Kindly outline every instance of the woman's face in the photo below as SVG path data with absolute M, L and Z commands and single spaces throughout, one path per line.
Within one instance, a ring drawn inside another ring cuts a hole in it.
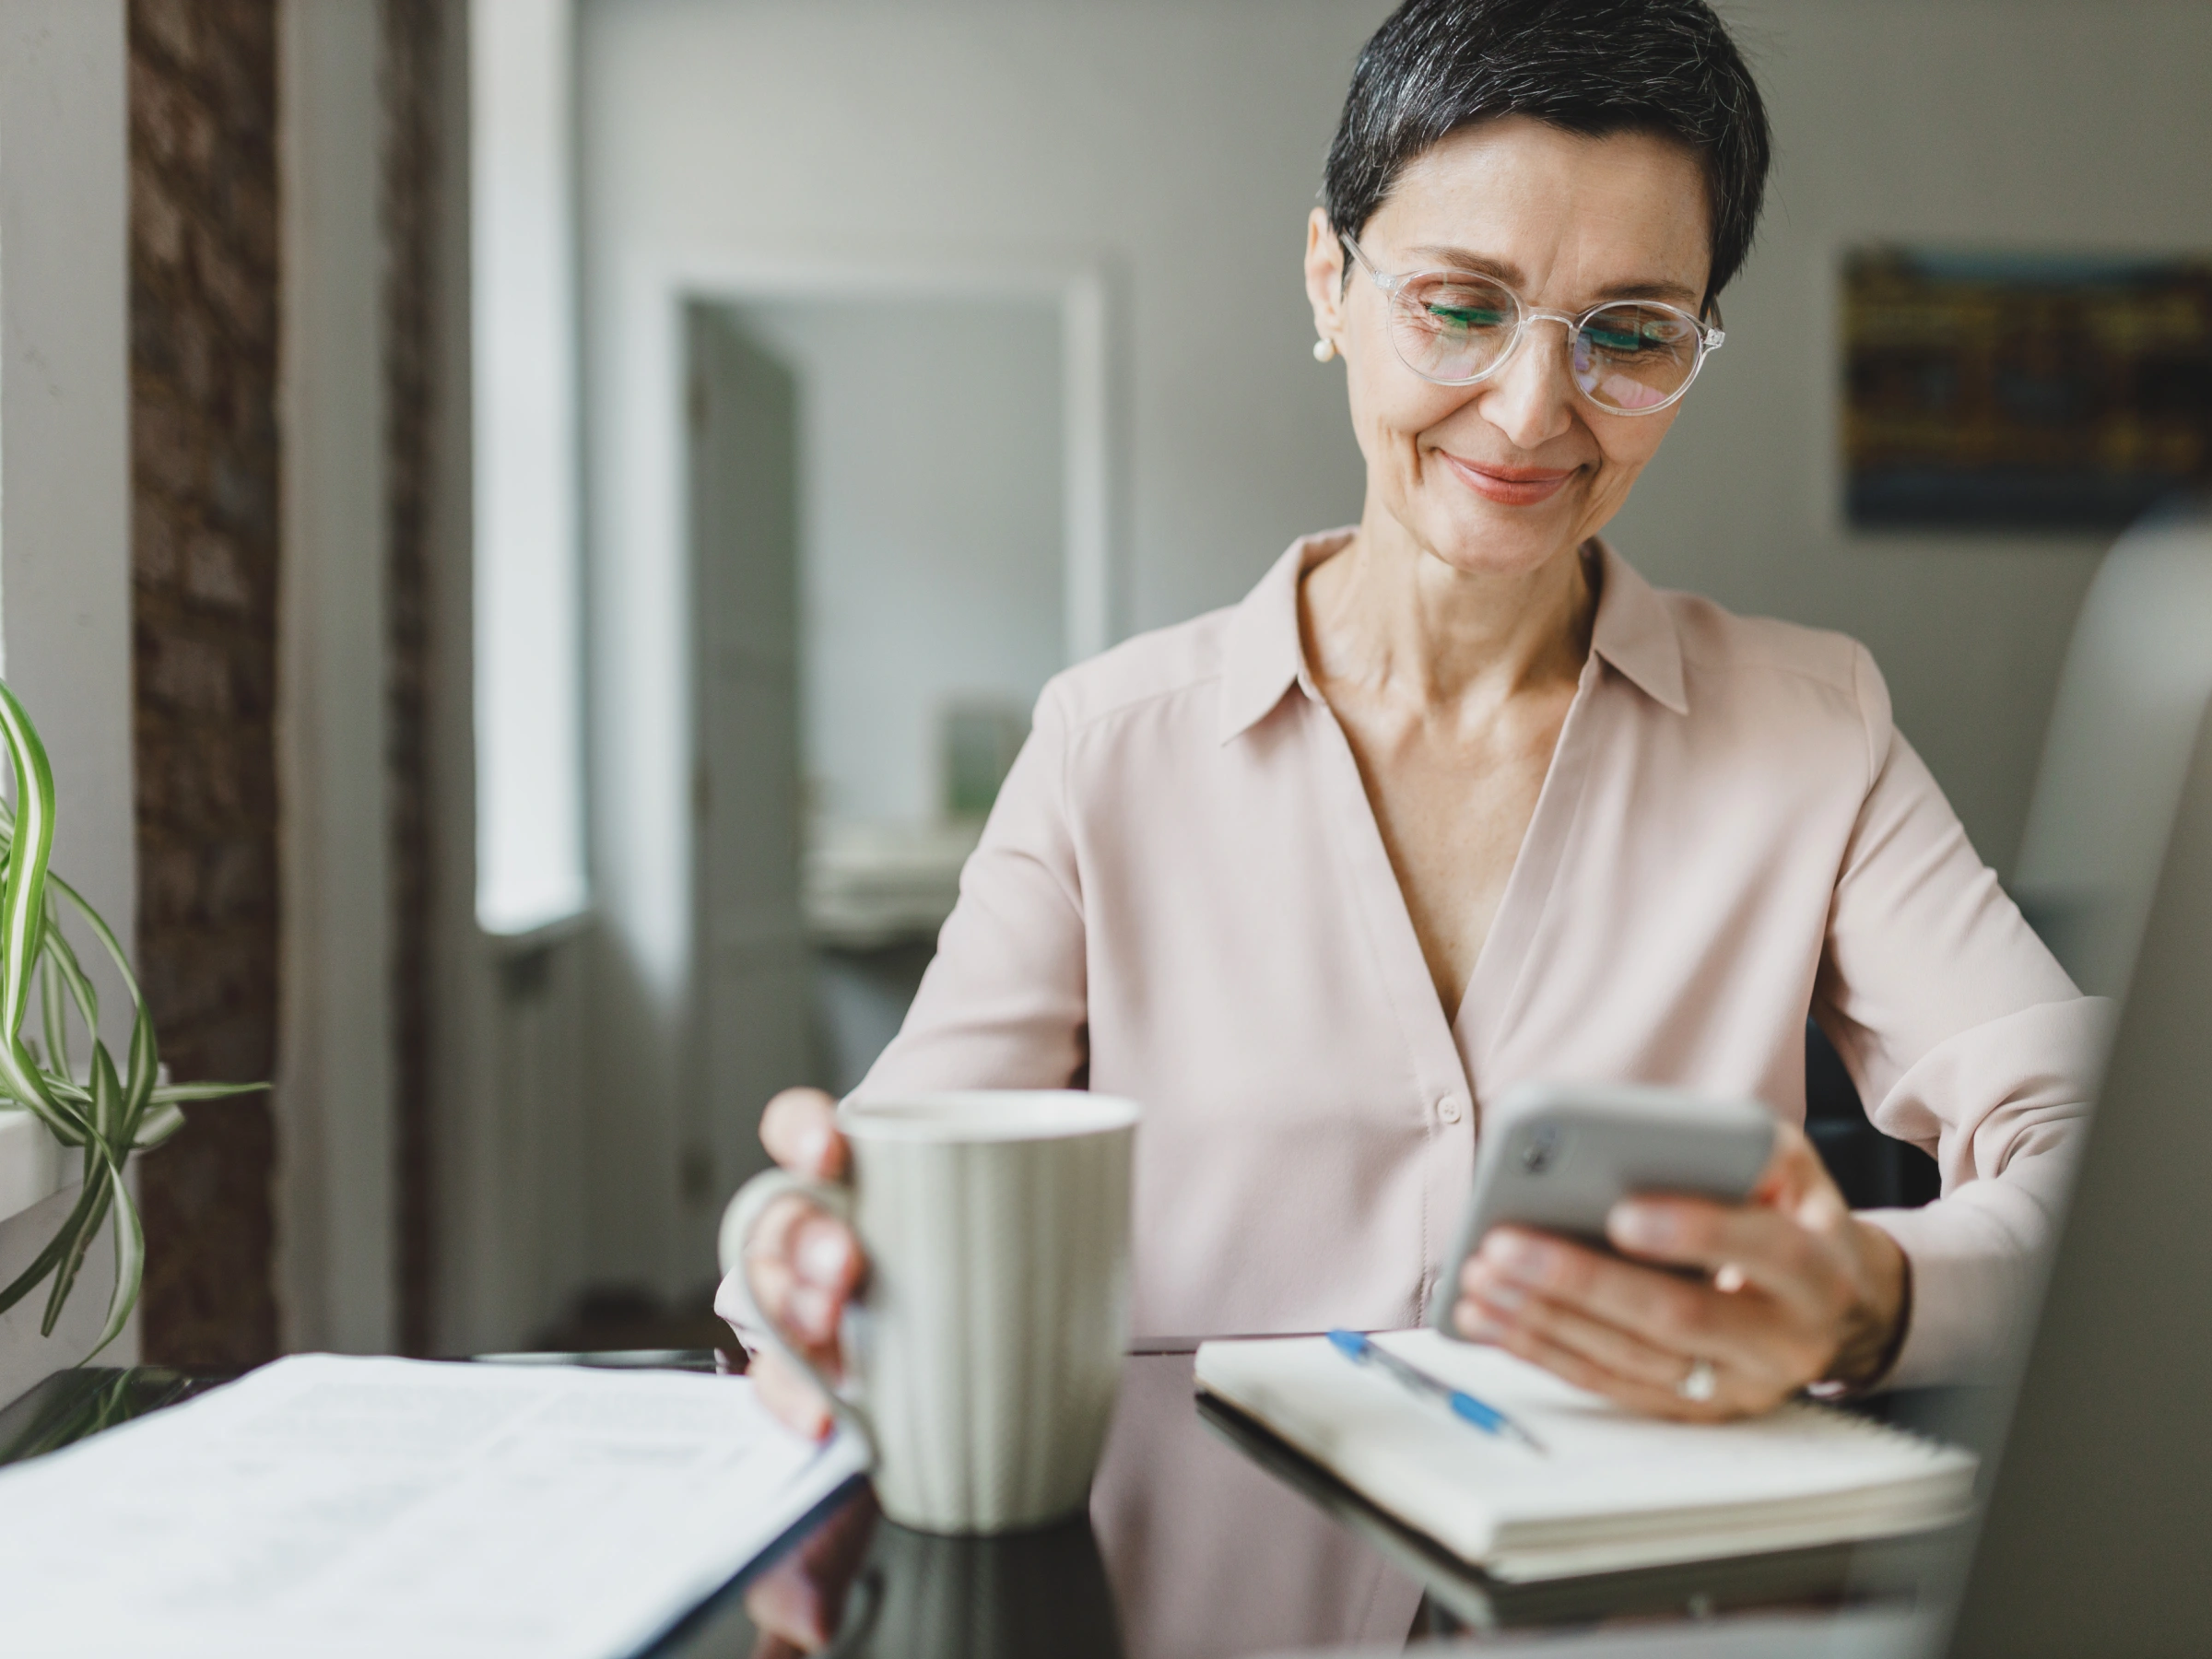
M 1554 323 L 1535 323 L 1512 358 L 1487 380 L 1472 386 L 1437 386 L 1405 367 L 1392 343 L 1388 299 L 1355 264 L 1347 288 L 1343 280 L 1345 254 L 1319 209 L 1311 221 L 1306 272 L 1317 328 L 1346 358 L 1352 420 L 1368 465 L 1368 522 L 1379 512 L 1402 525 L 1419 547 L 1464 571 L 1527 572 L 1578 545 L 1610 520 L 1670 428 L 1680 404 L 1644 417 L 1607 414 L 1581 398 L 1569 375 L 1567 329 Z M 1467 268 L 1500 278 L 1528 306 L 1577 315 L 1609 299 L 1658 299 L 1696 313 L 1710 267 L 1707 199 L 1700 164 L 1683 145 L 1639 133 L 1588 139 L 1520 116 L 1462 129 L 1416 159 L 1358 238 L 1375 268 L 1387 274 Z

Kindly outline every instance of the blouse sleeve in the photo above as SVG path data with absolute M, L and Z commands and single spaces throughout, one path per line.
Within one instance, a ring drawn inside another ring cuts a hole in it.
M 1925 765 L 1892 725 L 1886 687 L 1862 649 L 1856 673 L 1866 725 L 1869 785 L 1839 876 L 1812 1011 L 1842 1056 L 1877 1127 L 1931 1152 L 1941 1169 L 1941 1197 L 1923 1208 L 1865 1212 L 1906 1252 L 1914 1277 L 1911 1326 L 1888 1382 L 1901 1385 L 1961 1380 L 2002 1355 L 2037 1281 L 2038 1257 L 2055 1231 L 2111 1031 L 2112 1005 L 2079 994 L 1978 855 Z
M 1087 981 L 1081 891 L 1066 806 L 1067 722 L 1053 686 L 1048 686 L 1036 709 L 1031 732 L 1005 780 L 979 844 L 961 872 L 959 900 L 900 1032 L 854 1092 L 968 1088 L 1064 1088 L 1079 1085 L 1087 1069 Z

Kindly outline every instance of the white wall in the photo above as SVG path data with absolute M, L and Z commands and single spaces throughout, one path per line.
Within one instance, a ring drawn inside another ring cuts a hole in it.
M 2028 248 L 2205 249 L 2211 247 L 2212 6 L 2121 0 L 1724 0 L 1753 58 L 1777 128 L 1780 165 L 1760 239 L 1745 276 L 1724 299 L 1730 342 L 1702 376 L 1667 446 L 1618 524 L 1618 538 L 1656 581 L 1707 591 L 1733 606 L 1846 629 L 1867 642 L 1889 680 L 1900 726 L 1925 755 L 1984 854 L 2005 873 L 2012 867 L 2065 640 L 2104 538 L 1845 534 L 1838 510 L 1836 271 L 1840 249 L 1868 239 Z
M 633 786 L 674 693 L 625 680 L 660 670 L 641 651 L 641 617 L 680 601 L 629 576 L 638 529 L 677 488 L 636 433 L 668 415 L 639 401 L 662 318 L 638 305 L 635 273 L 667 258 L 1077 259 L 1114 272 L 1123 466 L 1117 502 L 1134 626 L 1154 627 L 1238 598 L 1292 535 L 1357 516 L 1362 476 L 1343 413 L 1340 371 L 1314 367 L 1298 261 L 1324 155 L 1359 44 L 1389 7 L 1376 0 L 582 0 L 579 29 L 588 483 L 600 808 Z M 1834 268 L 1841 247 L 1862 238 L 2202 248 L 2212 241 L 2204 159 L 2212 153 L 2212 6 L 2123 0 L 1723 0 L 1756 60 L 1777 122 L 1781 162 L 1761 245 L 1726 303 L 1730 337 L 1617 528 L 1617 540 L 1657 581 L 1703 589 L 1728 605 L 1849 629 L 1869 642 L 1889 676 L 1899 715 L 2000 869 L 2012 860 L 2061 652 L 2099 547 L 2093 540 L 1845 535 L 1836 507 Z M 618 939 L 653 909 L 649 861 L 600 818 L 599 876 Z M 606 1212 L 609 1250 L 647 1226 L 674 1153 L 638 1135 L 628 1194 Z M 600 1077 L 634 1095 L 665 1038 L 613 1032 Z M 632 987 L 664 966 L 619 945 L 608 961 Z
M 0 671 L 42 733 L 59 794 L 53 867 L 81 890 L 125 942 L 135 938 L 135 875 L 132 784 L 127 323 L 125 40 L 123 0 L 0 0 Z M 38 1335 L 45 1286 L 0 1319 L 0 1404 L 86 1353 L 104 1323 L 113 1258 L 104 1235 L 53 1338 Z M 0 1213 L 0 1284 L 14 1277 L 52 1237 L 77 1196 L 74 1185 L 27 1210 Z M 0 1184 L 20 1200 L 52 1189 L 54 1167 L 26 1171 L 34 1137 L 13 1126 L 0 1143 Z M 115 1004 L 120 993 L 89 939 L 77 931 L 79 948 Z M 132 1362 L 135 1327 L 108 1351 L 109 1362 Z M 128 1032 L 109 1031 L 110 1047 L 120 1054 Z
M 1064 665 L 1060 310 L 1041 300 L 866 298 L 853 296 L 747 302 L 736 309 L 745 328 L 795 372 L 800 401 L 802 722 L 811 805 L 838 818 L 924 822 L 939 813 L 937 712 L 953 697 L 986 694 L 1026 712 L 1050 675 Z

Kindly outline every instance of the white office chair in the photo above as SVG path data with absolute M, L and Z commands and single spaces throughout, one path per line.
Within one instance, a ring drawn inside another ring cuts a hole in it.
M 2124 534 L 2105 557 L 2072 634 L 2041 762 L 2013 887 L 2023 910 L 2083 990 L 2116 997 L 2124 994 L 2144 928 L 2200 722 L 2212 697 L 2212 516 L 2200 511 L 2160 515 Z

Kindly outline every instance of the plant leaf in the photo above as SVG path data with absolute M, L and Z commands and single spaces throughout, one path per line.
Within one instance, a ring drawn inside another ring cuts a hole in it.
M 56 796 L 50 763 L 34 727 L 10 688 L 0 683 L 0 740 L 5 740 L 18 784 L 16 835 L 4 886 L 0 886 L 0 1030 L 5 1030 L 5 1048 L 20 1051 L 19 1028 L 28 1005 L 30 973 L 38 959 L 45 918 L 45 879 L 52 849 Z M 35 1084 L 10 1078 L 36 1093 Z
M 161 1103 L 151 1106 L 140 1122 L 132 1143 L 134 1149 L 144 1150 L 159 1146 L 186 1125 L 185 1114 L 174 1104 Z
M 87 1184 L 96 1196 L 92 1211 L 76 1233 L 55 1274 L 41 1319 L 41 1335 L 51 1337 L 113 1198 L 111 1186 L 103 1172 Z
M 79 1085 L 68 1084 L 56 1088 L 52 1076 L 33 1066 L 32 1071 L 47 1088 L 46 1099 L 25 1099 L 17 1094 L 12 1083 L 0 1081 L 0 1095 L 41 1119 L 62 1144 L 72 1147 L 83 1145 L 89 1132 L 86 1111 L 90 1097 Z
M 6 744 L 18 784 L 13 844 L 5 880 L 0 883 L 0 1078 L 18 1100 L 58 1130 L 70 1117 L 52 1098 L 23 1044 L 20 1029 L 28 1006 L 32 973 L 40 959 L 45 923 L 45 884 L 54 830 L 55 792 L 50 763 L 38 735 L 11 689 L 0 682 L 0 737 Z
M 53 1269 L 66 1251 L 76 1231 L 98 1200 L 98 1194 L 88 1187 L 84 1190 L 67 1219 L 54 1236 L 21 1274 L 4 1289 L 0 1289 L 0 1312 L 5 1312 L 26 1296 Z
M 135 1005 L 143 1006 L 143 996 L 129 959 L 111 928 L 95 909 L 62 877 L 49 873 L 46 878 L 53 890 L 79 915 L 92 932 L 116 968 Z
M 135 1138 L 135 1128 L 147 1111 L 159 1078 L 158 1047 L 152 1021 L 142 1001 L 135 1006 L 129 1056 L 125 1119 Z
M 39 1117 L 63 1145 L 73 1147 L 82 1146 L 88 1132 L 90 1094 L 83 1086 L 41 1069 L 37 1072 L 48 1089 L 48 1103 L 18 1099 L 11 1087 L 0 1081 L 0 1103 L 25 1110 Z
M 57 1080 L 52 1074 L 42 1074 L 67 1115 L 66 1121 L 57 1124 L 31 1108 L 0 1090 L 0 1110 L 22 1110 L 39 1117 L 60 1144 L 70 1148 L 82 1147 L 87 1137 L 85 1125 L 89 1106 L 89 1093 L 80 1086 Z
M 42 1323 L 42 1335 L 51 1335 L 112 1202 L 115 1209 L 116 1278 L 111 1290 L 108 1322 L 92 1351 L 96 1353 L 114 1338 L 135 1300 L 143 1266 L 143 1230 L 124 1176 L 124 1163 L 113 1149 L 124 1107 L 124 1091 L 105 1045 L 94 1041 L 91 1064 L 94 1127 L 98 1137 L 86 1152 L 86 1184 L 88 1189 L 97 1185 L 101 1195 L 60 1265 Z
M 87 1359 L 99 1354 L 122 1333 L 142 1288 L 145 1251 L 143 1227 L 119 1163 L 110 1162 L 109 1182 L 114 1194 L 116 1273 L 110 1297 L 108 1321 Z
M 84 1211 L 82 1202 L 70 1219 L 75 1230 L 56 1271 L 41 1322 L 41 1335 L 50 1337 L 112 1196 L 105 1178 L 100 1148 L 89 1144 L 85 1147 L 83 1185 L 92 1200 L 89 1213 L 78 1223 L 78 1212 Z
M 268 1083 L 226 1083 L 206 1082 L 159 1086 L 150 1092 L 149 1100 L 153 1104 L 159 1105 L 185 1101 L 209 1100 L 269 1090 L 273 1087 Z
M 59 962 L 50 954 L 41 963 L 40 997 L 48 1065 L 53 1070 L 65 1075 L 72 1069 L 65 1029 L 65 992 Z
M 125 1104 L 125 1097 L 112 1059 L 104 1044 L 96 1040 L 93 1043 L 91 1071 L 93 1102 L 92 1120 L 104 1154 L 109 1152 L 121 1139 Z
M 48 919 L 44 934 L 44 947 L 50 964 L 60 971 L 89 1034 L 99 1034 L 100 1008 L 98 992 L 84 971 L 76 951 L 60 928 L 58 910 L 53 901 L 53 889 L 59 884 L 49 875 Z

